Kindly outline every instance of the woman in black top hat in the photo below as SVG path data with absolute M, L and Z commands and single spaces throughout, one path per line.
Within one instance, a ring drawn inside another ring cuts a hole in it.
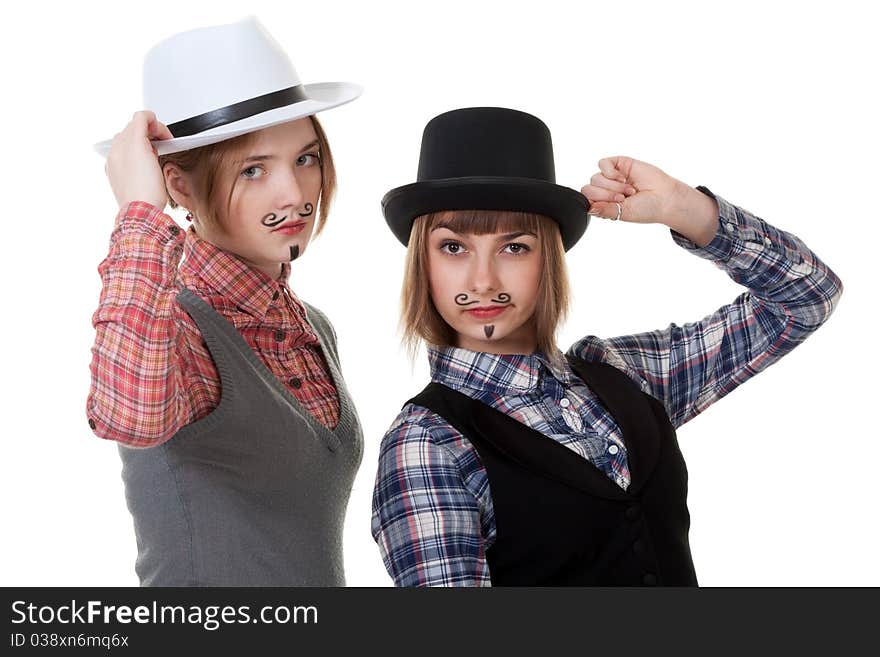
M 500 108 L 468 108 L 440 114 L 424 130 L 417 182 L 390 191 L 381 203 L 388 225 L 408 250 L 402 297 L 402 323 L 409 348 L 427 342 L 433 382 L 405 405 L 382 442 L 373 501 L 373 532 L 387 569 L 397 585 L 697 585 L 688 539 L 687 472 L 674 430 L 795 347 L 828 318 L 843 291 L 840 280 L 802 241 L 701 187 L 695 189 L 647 163 L 627 157 L 602 158 L 598 171 L 580 192 L 556 185 L 549 129 L 531 114 Z M 749 290 L 696 323 L 606 339 L 586 335 L 562 355 L 553 336 L 569 305 L 564 255 L 583 236 L 592 215 L 620 221 L 666 224 L 677 245 L 715 263 Z

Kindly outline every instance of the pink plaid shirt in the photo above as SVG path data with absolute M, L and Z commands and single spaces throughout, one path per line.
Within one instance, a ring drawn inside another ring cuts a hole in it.
M 155 446 L 169 439 L 182 427 L 206 416 L 220 403 L 220 379 L 197 325 L 175 300 L 181 285 L 190 288 L 235 326 L 252 349 L 304 407 L 325 426 L 333 430 L 339 419 L 338 396 L 318 339 L 306 318 L 305 308 L 287 286 L 290 267 L 285 263 L 277 281 L 197 236 L 193 228 L 184 233 L 168 215 L 146 202 L 131 202 L 118 213 L 107 258 L 97 267 L 103 282 L 99 305 L 92 319 L 96 334 L 91 365 L 91 387 L 87 402 L 88 422 L 97 436 L 137 447 Z M 184 249 L 187 255 L 178 268 Z

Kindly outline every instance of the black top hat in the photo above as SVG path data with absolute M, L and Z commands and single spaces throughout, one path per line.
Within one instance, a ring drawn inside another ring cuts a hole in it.
M 559 225 L 565 251 L 569 250 L 581 237 L 589 224 L 589 202 L 582 193 L 555 183 L 555 169 L 550 131 L 541 120 L 527 113 L 504 108 L 480 107 L 453 110 L 436 116 L 425 127 L 422 139 L 417 182 L 393 189 L 382 198 L 383 213 L 392 232 L 404 245 L 408 244 L 414 217 L 441 210 L 511 210 L 537 213 L 553 218 Z

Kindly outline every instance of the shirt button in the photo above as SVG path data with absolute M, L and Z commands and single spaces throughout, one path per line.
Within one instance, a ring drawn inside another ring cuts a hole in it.
M 89 427 L 93 430 L 96 428 L 96 424 L 94 420 L 90 418 L 89 417 L 88 422 Z
M 766 235 L 763 241 L 765 246 L 769 247 L 772 246 L 772 242 Z
M 724 225 L 725 229 L 728 233 L 732 233 L 734 231 L 734 227 L 733 225 L 729 223 L 725 223 Z
M 177 236 L 180 232 L 180 231 L 179 227 L 175 226 L 170 226 L 169 231 L 173 236 Z
M 612 455 L 616 455 L 619 451 L 619 447 L 617 445 L 613 444 L 608 447 L 608 453 Z
M 280 342 L 284 340 L 285 336 L 285 331 L 281 330 L 276 330 L 274 334 L 274 337 L 275 341 Z
M 301 387 L 302 383 L 301 379 L 297 377 L 293 377 L 288 380 L 288 384 L 292 387 L 298 389 Z
M 570 405 L 570 400 L 566 398 L 562 398 L 559 403 L 560 403 L 560 406 L 564 408 L 568 408 Z

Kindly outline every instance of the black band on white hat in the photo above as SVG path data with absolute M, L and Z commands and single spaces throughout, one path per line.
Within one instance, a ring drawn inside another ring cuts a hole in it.
M 199 133 L 267 111 L 301 102 L 309 99 L 303 90 L 302 85 L 297 85 L 243 101 L 193 117 L 167 125 L 174 138 L 186 137 Z

